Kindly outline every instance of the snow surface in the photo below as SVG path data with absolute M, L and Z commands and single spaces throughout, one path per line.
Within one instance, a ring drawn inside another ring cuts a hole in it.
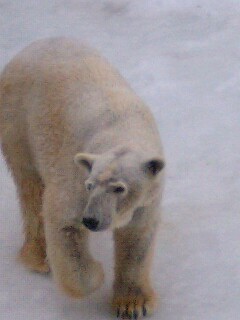
M 165 149 L 168 166 L 167 182 L 163 204 L 162 227 L 159 235 L 153 271 L 154 286 L 161 296 L 161 304 L 152 319 L 177 320 L 238 320 L 240 311 L 240 206 L 239 202 L 240 190 L 239 174 L 240 168 L 240 92 L 240 1 L 226 0 L 150 0 L 146 1 L 134 0 L 43 0 L 39 1 L 21 0 L 0 0 L 0 69 L 4 66 L 19 50 L 32 41 L 40 38 L 58 35 L 68 35 L 81 38 L 99 49 L 121 72 L 140 96 L 150 105 L 158 123 Z M 0 319 L 30 320 L 101 319 L 112 319 L 108 304 L 111 295 L 112 265 L 112 243 L 110 234 L 102 233 L 93 236 L 92 250 L 103 263 L 106 271 L 106 282 L 102 289 L 82 301 L 71 300 L 58 291 L 50 276 L 45 277 L 29 272 L 16 262 L 16 255 L 22 243 L 21 222 L 14 186 L 3 159 L 0 158 Z

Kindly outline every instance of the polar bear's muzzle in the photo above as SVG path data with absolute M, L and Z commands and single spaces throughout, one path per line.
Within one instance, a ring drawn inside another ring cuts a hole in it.
M 89 201 L 84 212 L 82 222 L 85 227 L 92 231 L 102 231 L 108 229 L 111 225 L 113 217 L 113 216 L 116 212 L 116 201 L 114 197 L 110 194 L 105 192 L 102 192 L 97 194 L 90 196 Z
M 99 224 L 99 220 L 98 220 L 94 218 L 83 218 L 83 222 L 84 226 L 88 228 L 89 230 L 93 231 L 97 231 L 98 229 Z
M 88 229 L 92 231 L 101 231 L 105 230 L 109 227 L 111 223 L 101 222 L 95 218 L 83 218 L 82 224 Z

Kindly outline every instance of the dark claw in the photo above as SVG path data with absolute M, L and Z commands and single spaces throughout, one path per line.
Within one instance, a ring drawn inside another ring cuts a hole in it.
M 146 316 L 147 315 L 147 311 L 145 306 L 143 306 L 142 310 L 143 316 Z
M 120 308 L 118 308 L 117 311 L 117 318 L 121 317 L 120 316 Z
M 138 312 L 136 311 L 133 312 L 133 317 L 134 319 L 138 319 Z

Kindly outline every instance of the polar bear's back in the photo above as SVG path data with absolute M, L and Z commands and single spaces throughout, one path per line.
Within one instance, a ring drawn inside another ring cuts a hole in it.
M 51 80 L 66 81 L 77 81 L 82 80 L 83 83 L 90 83 L 92 81 L 98 81 L 104 84 L 110 84 L 127 85 L 125 81 L 115 69 L 94 49 L 74 39 L 64 38 L 51 38 L 49 39 L 39 40 L 31 44 L 24 49 L 12 59 L 3 72 L 3 76 L 9 80 L 17 82 L 21 77 L 21 80 L 37 81 L 43 85 L 47 82 L 51 83 Z
M 102 57 L 94 50 L 73 39 L 61 38 L 54 38 L 35 42 L 23 50 L 7 65 L 2 74 L 0 80 L 0 135 L 4 140 L 4 135 L 13 139 L 18 135 L 23 140 L 27 141 L 40 167 L 49 167 L 46 163 L 40 163 L 42 159 L 48 159 L 50 165 L 62 151 L 62 158 L 68 154 L 72 157 L 76 151 L 85 151 L 99 153 L 103 152 L 119 144 L 129 143 L 147 151 L 161 151 L 158 130 L 150 111 L 131 89 L 118 72 Z
M 69 124 L 74 131 L 74 123 L 76 120 L 76 126 L 83 128 L 88 123 L 88 119 L 92 124 L 94 115 L 97 117 L 100 110 L 104 108 L 104 104 L 99 101 L 104 100 L 103 93 L 105 87 L 122 87 L 127 88 L 127 84 L 117 71 L 95 50 L 74 39 L 64 38 L 51 38 L 34 42 L 20 52 L 7 64 L 0 77 L 0 131 L 1 137 L 6 131 L 6 127 L 14 128 L 19 134 L 28 131 L 25 135 L 27 136 L 33 127 L 37 128 L 37 125 L 43 129 L 47 126 L 49 121 L 56 123 L 62 124 L 62 128 Z M 31 132 L 33 138 L 39 132 Z M 53 133 L 54 127 L 52 122 L 51 128 Z M 30 123 L 32 126 L 28 127 Z

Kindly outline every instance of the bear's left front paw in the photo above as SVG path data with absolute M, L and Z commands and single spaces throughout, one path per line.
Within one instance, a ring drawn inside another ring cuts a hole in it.
M 128 319 L 137 319 L 141 317 L 151 315 L 153 312 L 155 308 L 156 304 L 156 297 L 154 293 L 149 294 L 145 294 L 141 292 L 134 294 L 118 295 L 114 297 L 112 304 L 112 306 L 117 317 Z

